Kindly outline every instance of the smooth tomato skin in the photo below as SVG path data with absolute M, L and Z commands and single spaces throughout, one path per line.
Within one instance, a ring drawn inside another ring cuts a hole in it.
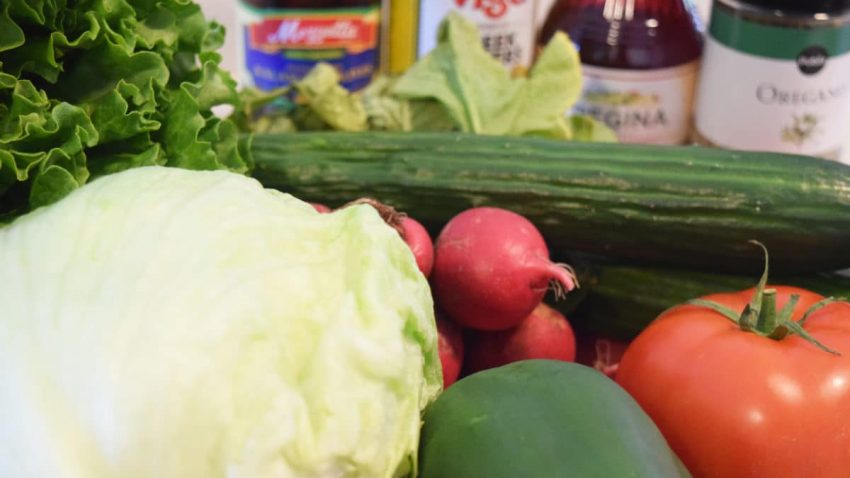
M 796 335 L 777 341 L 744 331 L 720 314 L 705 308 L 689 305 L 670 310 L 655 321 L 630 344 L 621 361 L 616 379 L 638 402 L 656 423 L 672 447 L 695 478 L 763 478 L 767 477 L 850 478 L 850 304 L 835 303 L 811 314 L 804 328 L 818 340 L 844 354 L 835 356 L 823 351 Z M 797 288 L 778 286 L 777 309 L 781 308 L 793 293 L 801 296 L 793 320 L 799 320 L 807 308 L 821 299 L 819 295 Z M 753 289 L 735 293 L 710 295 L 706 298 L 741 312 L 751 298 Z

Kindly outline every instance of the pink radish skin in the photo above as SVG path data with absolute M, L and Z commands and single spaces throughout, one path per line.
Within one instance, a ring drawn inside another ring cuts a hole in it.
M 516 326 L 540 304 L 551 283 L 557 293 L 571 290 L 577 285 L 570 267 L 550 262 L 548 249 L 540 233 L 530 221 L 520 215 L 504 209 L 488 207 L 467 209 L 451 219 L 439 234 L 435 246 L 435 259 L 432 274 L 433 291 L 436 301 L 449 317 L 463 326 L 480 330 L 503 330 Z
M 434 248 L 433 243 L 429 234 L 422 224 L 412 218 L 404 216 L 400 224 L 402 237 L 408 245 L 413 253 L 418 267 L 425 277 L 428 278 L 432 272 L 434 261 Z
M 467 366 L 470 373 L 500 366 L 517 361 L 533 359 L 547 359 L 574 362 L 576 357 L 576 340 L 574 332 L 566 318 L 557 311 L 542 302 L 538 307 L 515 328 L 503 331 L 487 332 L 482 331 L 476 332 L 467 347 Z
M 328 213 L 332 212 L 331 208 L 323 204 L 317 203 L 310 203 L 310 204 L 317 212 L 322 213 Z
M 444 389 L 453 384 L 458 378 L 462 369 L 464 350 L 464 346 L 462 334 L 460 327 L 449 321 L 438 316 L 436 321 L 438 332 L 438 352 L 442 367 Z

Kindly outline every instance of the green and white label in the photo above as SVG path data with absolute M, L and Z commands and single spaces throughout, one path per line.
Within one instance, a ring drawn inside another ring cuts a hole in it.
M 802 30 L 749 23 L 716 9 L 705 48 L 697 96 L 695 128 L 703 138 L 718 146 L 738 149 L 772 151 L 814 155 L 837 159 L 850 127 L 850 33 L 847 28 L 830 28 Z

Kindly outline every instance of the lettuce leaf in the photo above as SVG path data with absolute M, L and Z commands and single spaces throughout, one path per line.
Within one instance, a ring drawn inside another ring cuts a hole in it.
M 219 65 L 221 58 L 216 51 L 223 44 L 224 30 L 220 25 L 206 21 L 199 6 L 191 0 L 11 0 L 0 6 L 0 220 L 55 201 L 96 177 L 139 166 L 162 165 L 193 169 L 225 169 L 245 173 L 250 166 L 243 147 L 239 146 L 239 129 L 214 115 L 211 108 L 221 104 L 237 104 L 236 82 Z
M 146 166 L 93 180 L 58 202 L 20 218 L 0 231 L 0 463 L 2 478 L 115 478 L 333 477 L 398 478 L 415 476 L 422 412 L 443 388 L 434 307 L 428 283 L 405 242 L 370 205 L 356 205 L 321 215 L 305 202 L 263 186 L 252 178 L 223 171 L 190 171 Z M 68 185 L 67 169 L 51 166 L 38 180 Z
M 362 93 L 362 99 L 369 121 L 370 129 L 382 131 L 453 131 L 458 129 L 446 110 L 439 102 L 431 99 L 404 99 L 392 94 L 394 86 L 398 79 L 386 76 L 379 76 Z
M 442 23 L 439 31 L 437 47 L 411 67 L 393 86 L 390 93 L 401 98 L 411 100 L 433 99 L 442 104 L 455 123 L 462 131 L 498 135 L 530 135 L 560 139 L 570 139 L 572 135 L 570 126 L 565 115 L 579 97 L 582 83 L 578 53 L 564 33 L 558 33 L 548 43 L 526 77 L 512 78 L 504 66 L 481 47 L 477 48 L 470 45 L 480 45 L 479 34 L 475 24 L 452 12 Z
M 594 142 L 619 142 L 616 133 L 605 124 L 588 115 L 574 115 L 570 117 L 570 122 L 573 134 L 573 141 Z

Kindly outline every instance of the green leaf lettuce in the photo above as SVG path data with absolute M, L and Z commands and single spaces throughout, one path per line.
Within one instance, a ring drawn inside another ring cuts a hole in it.
M 532 135 L 559 139 L 571 139 L 571 131 L 566 115 L 579 96 L 581 89 L 580 61 L 577 52 L 565 34 L 557 33 L 544 48 L 527 77 L 512 78 L 504 66 L 482 48 L 470 47 L 481 43 L 476 25 L 457 14 L 450 14 L 440 26 L 437 47 L 411 67 L 392 87 L 391 92 L 396 96 L 407 99 L 433 99 L 443 105 L 461 131 L 498 135 Z
M 238 129 L 212 114 L 214 105 L 238 103 L 235 81 L 219 67 L 220 55 L 214 51 L 222 45 L 224 31 L 220 25 L 206 21 L 199 6 L 190 0 L 88 0 L 69 2 L 62 0 L 11 0 L 0 7 L 0 217 L 9 217 L 55 201 L 95 177 L 142 165 L 163 165 L 194 169 L 227 169 L 243 173 L 250 167 L 243 149 L 237 145 Z

